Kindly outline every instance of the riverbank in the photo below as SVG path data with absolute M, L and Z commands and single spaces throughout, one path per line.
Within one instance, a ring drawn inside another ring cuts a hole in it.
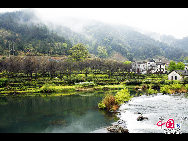
M 167 74 L 159 75 L 155 74 L 142 75 L 138 76 L 135 74 L 130 73 L 129 75 L 132 75 L 132 79 L 128 76 L 119 76 L 115 75 L 110 77 L 106 74 L 87 74 L 87 76 L 84 74 L 71 74 L 70 76 L 52 77 L 33 73 L 32 78 L 22 73 L 13 74 L 5 72 L 1 72 L 0 75 L 0 95 L 23 95 L 27 94 L 34 95 L 40 93 L 46 95 L 54 93 L 60 93 L 63 95 L 68 93 L 85 92 L 105 91 L 120 90 L 126 87 L 131 91 L 133 91 L 134 95 L 159 93 L 171 93 L 169 94 L 178 93 L 184 93 L 188 92 L 188 84 L 182 81 L 171 81 L 167 80 Z
M 175 123 L 174 124 L 174 129 L 179 128 L 175 125 L 178 124 L 180 125 L 180 129 L 182 133 L 188 133 L 188 122 L 187 118 L 188 110 L 187 104 L 188 106 L 188 100 L 187 98 L 188 94 L 163 94 L 157 93 L 159 94 L 149 95 L 144 95 L 132 98 L 128 103 L 122 104 L 120 108 L 119 107 L 119 112 L 118 117 L 122 120 L 126 122 L 127 129 L 128 129 L 130 133 L 164 133 L 164 129 L 166 129 L 166 128 L 165 124 L 163 127 L 159 127 L 156 125 L 158 121 L 160 121 L 161 116 L 162 117 L 164 122 L 165 122 L 169 119 L 173 119 Z M 140 121 L 136 119 L 140 116 L 140 115 L 141 113 L 144 117 L 148 118 Z
M 76 85 L 70 86 L 58 86 L 50 85 L 46 85 L 40 88 L 29 88 L 24 90 L 20 90 L 19 88 L 12 90 L 6 90 L 6 88 L 1 88 L 0 93 L 1 96 L 12 95 L 38 95 L 40 92 L 40 95 L 52 95 L 50 94 L 57 95 L 67 95 L 74 94 L 78 92 L 95 92 L 106 91 L 119 90 L 124 88 L 124 85 L 109 85 L 99 86 L 95 86 L 91 88 L 87 88 L 80 87 Z

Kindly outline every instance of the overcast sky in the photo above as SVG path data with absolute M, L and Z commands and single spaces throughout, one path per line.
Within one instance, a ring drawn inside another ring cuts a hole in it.
M 177 38 L 181 38 L 187 36 L 188 36 L 188 8 L 35 8 L 36 12 L 37 10 L 37 15 L 41 17 L 41 19 L 59 23 L 63 20 L 63 17 L 74 17 L 84 19 L 92 19 L 108 23 L 123 24 L 134 27 L 142 29 L 147 31 L 156 32 L 161 34 L 172 35 Z M 0 8 L 0 12 L 11 11 L 19 10 L 19 8 Z

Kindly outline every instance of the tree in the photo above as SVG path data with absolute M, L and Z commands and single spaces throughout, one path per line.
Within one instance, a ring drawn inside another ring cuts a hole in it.
M 177 65 L 174 61 L 170 61 L 170 63 L 168 69 L 168 70 L 172 71 L 177 70 L 184 70 L 185 66 L 186 65 L 182 62 L 178 62 Z
M 81 61 L 86 59 L 87 57 L 88 59 L 89 54 L 88 50 L 87 50 L 85 45 L 81 43 L 79 43 L 75 45 L 69 50 L 70 55 L 69 56 L 70 60 L 71 59 L 74 61 Z
M 170 63 L 168 69 L 169 71 L 173 71 L 176 70 L 176 63 L 174 61 L 170 61 Z
M 184 70 L 185 66 L 186 65 L 182 62 L 178 62 L 176 65 L 176 69 L 179 70 Z
M 97 51 L 98 56 L 102 58 L 104 58 L 108 57 L 108 55 L 106 47 L 102 46 L 98 46 Z

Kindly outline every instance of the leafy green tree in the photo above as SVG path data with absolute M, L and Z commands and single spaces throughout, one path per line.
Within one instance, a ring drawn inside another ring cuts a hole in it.
M 186 65 L 182 62 L 178 62 L 176 65 L 176 69 L 179 70 L 184 70 L 185 66 Z
M 170 63 L 168 69 L 169 71 L 173 71 L 176 70 L 176 65 L 175 61 L 170 61 Z
M 79 43 L 75 45 L 69 50 L 70 56 L 69 54 L 69 58 L 75 61 L 81 61 L 86 59 L 87 57 L 88 59 L 89 53 L 84 44 L 80 43 Z
M 125 61 L 124 64 L 128 64 L 126 65 L 133 63 L 130 61 Z
M 102 46 L 98 46 L 97 51 L 99 57 L 104 58 L 108 57 L 108 55 L 106 47 Z
M 177 70 L 184 70 L 185 66 L 186 65 L 182 62 L 178 62 L 177 65 L 174 61 L 170 61 L 170 63 L 168 69 L 168 70 L 172 71 Z

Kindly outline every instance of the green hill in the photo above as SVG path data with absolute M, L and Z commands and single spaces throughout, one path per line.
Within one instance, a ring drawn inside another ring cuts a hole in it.
M 58 35 L 52 31 L 50 31 L 46 25 L 42 23 L 35 23 L 32 21 L 37 20 L 35 15 L 31 12 L 25 11 L 18 11 L 20 12 L 15 12 L 0 14 L 0 54 L 2 55 L 6 55 L 10 52 L 8 51 L 11 50 L 11 54 L 19 55 L 20 54 L 39 55 L 44 54 L 48 54 L 52 55 L 56 54 L 61 55 L 67 55 L 67 50 L 72 46 L 70 41 L 65 39 L 63 36 Z M 15 50 L 13 53 L 13 49 Z
M 41 22 L 39 18 L 35 14 L 35 12 L 27 10 L 23 10 L 25 11 L 12 12 L 0 14 L 0 55 L 6 55 L 10 54 L 19 55 L 25 54 L 28 55 L 68 55 L 68 51 L 74 44 L 81 43 L 85 44 L 89 52 L 95 56 L 103 58 L 112 58 L 118 60 L 136 60 L 152 58 L 165 57 L 169 59 L 177 60 L 177 61 L 186 56 L 188 56 L 187 45 L 187 37 L 181 40 L 177 40 L 171 41 L 173 39 L 164 38 L 164 40 L 158 41 L 154 39 L 147 35 L 141 33 L 130 27 L 121 25 L 112 25 L 99 22 L 95 22 L 83 26 L 82 32 L 76 32 L 67 27 L 62 24 L 53 29 Z

